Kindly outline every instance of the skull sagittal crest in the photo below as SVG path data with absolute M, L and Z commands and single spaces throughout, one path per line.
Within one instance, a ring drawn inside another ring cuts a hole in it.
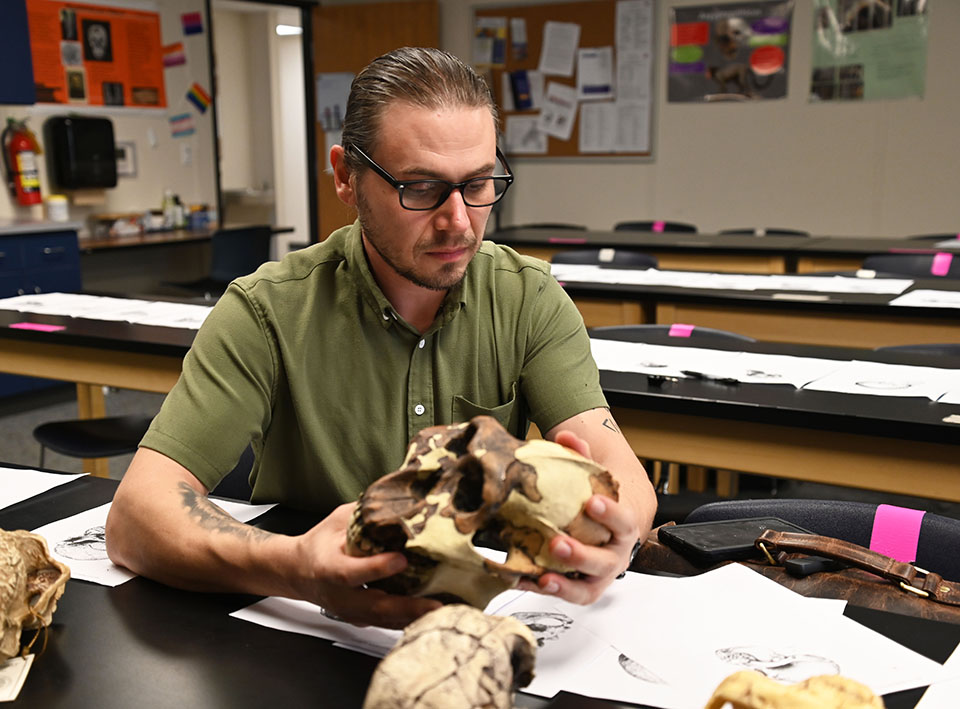
M 497 594 L 516 585 L 521 578 L 537 579 L 547 571 L 568 573 L 573 570 L 550 555 L 548 547 L 551 538 L 563 532 L 587 544 L 602 545 L 610 539 L 610 531 L 587 516 L 583 507 L 592 494 L 602 494 L 616 500 L 618 487 L 608 470 L 560 445 L 543 440 L 520 441 L 512 436 L 493 418 L 480 415 L 463 424 L 425 428 L 411 444 L 401 468 L 373 483 L 361 496 L 348 532 L 347 551 L 356 556 L 389 551 L 402 551 L 410 562 L 403 573 L 374 584 L 391 593 L 434 597 L 446 603 L 464 602 L 482 609 Z M 503 563 L 484 558 L 473 545 L 477 538 L 508 551 Z
M 0 636 L 0 662 L 19 654 L 21 630 L 48 626 L 70 575 L 69 567 L 50 557 L 45 538 L 22 530 L 14 531 L 0 530 Z

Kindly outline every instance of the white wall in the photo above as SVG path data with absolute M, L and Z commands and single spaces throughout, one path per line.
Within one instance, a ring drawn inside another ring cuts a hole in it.
M 83 219 L 91 213 L 118 212 L 140 212 L 152 208 L 160 208 L 164 189 L 169 187 L 179 194 L 185 203 L 216 203 L 213 158 L 213 130 L 210 110 L 201 116 L 184 97 L 194 79 L 209 91 L 210 85 L 206 33 L 183 37 L 180 15 L 185 12 L 203 11 L 204 0 L 163 0 L 157 3 L 125 3 L 138 9 L 156 9 L 161 15 L 161 38 L 163 45 L 182 40 L 188 59 L 187 65 L 165 69 L 165 79 L 168 109 L 110 109 L 103 107 L 83 109 L 86 113 L 110 117 L 113 121 L 116 141 L 134 141 L 136 147 L 137 177 L 120 177 L 116 189 L 105 190 L 105 203 L 94 207 L 71 206 L 71 218 Z M 39 135 L 44 121 L 49 115 L 69 113 L 74 106 L 0 106 L 0 120 L 5 124 L 7 116 L 29 117 L 28 125 Z M 196 132 L 192 137 L 173 139 L 167 119 L 169 114 L 186 111 L 193 113 Z M 43 218 L 44 212 L 41 206 L 19 207 L 13 199 L 0 196 L 0 218 Z M 40 159 L 41 187 L 44 197 L 52 192 L 47 179 L 45 160 Z M 181 164 L 181 145 L 188 145 L 192 155 L 190 165 Z M 156 146 L 150 146 L 149 135 L 151 129 L 156 137 Z M 204 16 L 205 31 L 210 27 Z
M 960 60 L 960 2 L 935 0 L 931 4 L 925 98 L 890 101 L 809 104 L 807 100 L 811 62 L 812 4 L 809 0 L 797 0 L 793 17 L 788 98 L 778 101 L 703 105 L 667 103 L 664 64 L 668 43 L 668 7 L 709 4 L 706 0 L 657 0 L 657 100 L 654 113 L 653 160 L 649 162 L 592 159 L 560 160 L 515 159 L 510 162 L 518 176 L 502 215 L 504 224 L 544 221 L 568 221 L 608 230 L 615 221 L 650 218 L 695 222 L 704 233 L 739 226 L 781 226 L 805 229 L 817 234 L 858 236 L 960 231 L 960 208 L 955 177 L 960 160 L 960 90 L 955 69 Z M 441 0 L 441 46 L 469 61 L 473 7 L 503 7 L 503 0 Z

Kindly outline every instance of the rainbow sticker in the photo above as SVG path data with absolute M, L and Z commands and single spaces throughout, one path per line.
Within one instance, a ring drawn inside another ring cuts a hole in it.
M 205 113 L 211 101 L 210 97 L 207 93 L 198 83 L 194 82 L 186 94 L 187 100 L 194 104 L 201 113 Z

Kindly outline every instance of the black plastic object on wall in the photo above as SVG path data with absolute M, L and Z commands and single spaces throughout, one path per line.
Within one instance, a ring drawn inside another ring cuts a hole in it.
M 50 178 L 59 188 L 70 189 L 103 188 L 115 187 L 117 183 L 116 152 L 112 120 L 106 118 L 69 115 L 51 117 L 44 124 L 45 144 Z

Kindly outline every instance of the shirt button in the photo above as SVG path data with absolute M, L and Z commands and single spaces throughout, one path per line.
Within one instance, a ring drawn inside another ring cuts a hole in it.
M 425 407 L 421 404 L 418 404 L 413 408 L 417 416 L 424 414 L 425 410 Z
M 421 349 L 423 349 L 425 345 L 425 340 L 423 339 L 422 338 L 419 342 L 418 347 Z

